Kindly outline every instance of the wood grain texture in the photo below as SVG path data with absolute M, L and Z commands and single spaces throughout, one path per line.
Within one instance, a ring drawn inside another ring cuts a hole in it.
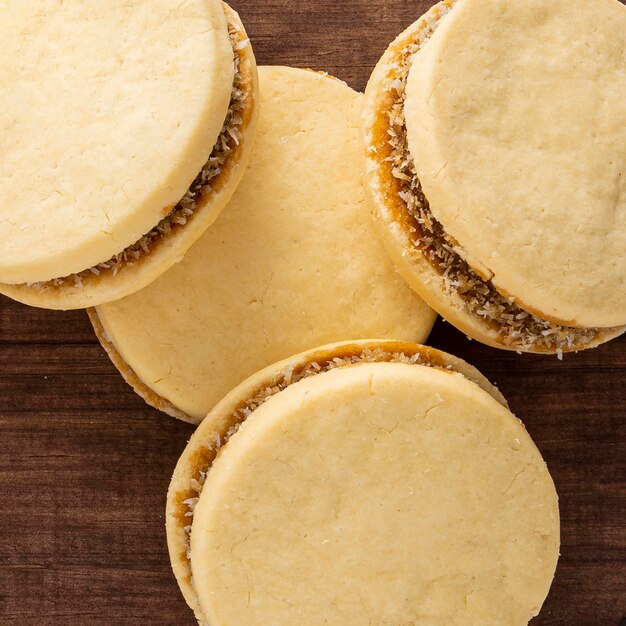
M 180 595 L 169 566 L 163 529 L 165 493 L 171 472 L 193 428 L 150 409 L 126 386 L 95 340 L 84 312 L 61 313 L 30 309 L 0 297 L 0 624 L 107 625 L 123 624 L 193 626 L 194 622 Z M 430 343 L 468 360 L 496 382 L 527 427 L 551 468 L 560 496 L 562 523 L 562 554 L 553 588 L 540 617 L 532 622 L 538 626 L 617 626 L 626 614 L 626 342 L 624 338 L 589 352 L 566 356 L 564 360 L 505 353 L 469 341 L 444 322 L 438 322 Z M 428 2 L 393 0 L 309 0 L 232 0 L 249 30 L 259 64 L 286 64 L 328 71 L 363 90 L 372 67 L 391 39 L 428 7 Z

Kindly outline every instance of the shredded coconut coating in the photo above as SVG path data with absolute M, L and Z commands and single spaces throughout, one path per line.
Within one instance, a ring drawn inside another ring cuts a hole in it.
M 420 353 L 408 354 L 401 352 L 391 352 L 378 348 L 373 349 L 366 347 L 360 353 L 341 357 L 336 356 L 322 363 L 315 361 L 309 362 L 303 367 L 292 366 L 283 371 L 273 385 L 260 387 L 255 394 L 242 403 L 232 414 L 233 424 L 228 430 L 223 438 L 218 435 L 206 446 L 208 450 L 218 452 L 239 429 L 244 426 L 245 419 L 269 399 L 294 384 L 304 379 L 335 369 L 367 363 L 388 362 L 425 365 L 441 369 L 452 370 L 451 366 L 435 365 L 423 359 Z M 187 509 L 183 515 L 189 519 L 189 524 L 184 527 L 187 545 L 187 558 L 191 561 L 190 546 L 190 538 L 195 508 L 199 500 L 210 467 L 203 467 L 190 482 L 189 489 L 194 495 L 183 502 Z
M 448 293 L 456 293 L 461 297 L 469 314 L 488 322 L 497 332 L 499 340 L 505 346 L 520 351 L 556 352 L 560 359 L 563 352 L 579 349 L 595 341 L 607 329 L 570 327 L 550 322 L 533 315 L 499 293 L 492 283 L 481 278 L 455 250 L 457 244 L 446 233 L 443 227 L 434 217 L 421 187 L 408 146 L 404 110 L 406 84 L 413 56 L 430 37 L 448 8 L 443 8 L 441 16 L 421 29 L 413 42 L 404 49 L 389 79 L 388 90 L 394 97 L 394 103 L 389 113 L 388 142 L 392 152 L 385 160 L 390 163 L 391 174 L 397 180 L 400 189 L 398 193 L 412 219 L 409 235 L 414 245 L 431 263 L 442 276 Z
M 248 40 L 239 41 L 239 35 L 236 25 L 229 23 L 229 32 L 234 52 L 234 79 L 228 111 L 222 129 L 207 161 L 183 197 L 169 213 L 150 231 L 133 244 L 104 262 L 77 273 L 43 282 L 25 283 L 30 287 L 34 287 L 42 290 L 60 287 L 69 283 L 82 289 L 84 280 L 109 273 L 114 276 L 126 265 L 132 265 L 149 254 L 156 244 L 174 230 L 185 225 L 193 216 L 199 203 L 211 193 L 211 180 L 219 176 L 234 146 L 239 145 L 242 135 L 241 127 L 243 122 L 241 114 L 248 95 L 245 89 L 243 77 L 240 70 L 241 60 L 238 51 L 247 45 Z

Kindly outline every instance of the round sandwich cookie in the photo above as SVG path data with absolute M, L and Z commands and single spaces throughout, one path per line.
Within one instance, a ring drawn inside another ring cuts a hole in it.
M 521 422 L 510 412 L 500 393 L 477 370 L 453 356 L 420 345 L 393 341 L 365 340 L 326 346 L 284 360 L 252 376 L 225 397 L 197 429 L 176 466 L 168 493 L 166 519 L 168 545 L 175 577 L 199 623 L 215 626 L 397 624 L 522 626 L 538 613 L 551 586 L 559 552 L 559 516 L 556 490 L 543 459 Z
M 335 78 L 307 70 L 282 67 L 260 67 L 261 113 L 250 166 L 226 210 L 180 262 L 148 287 L 124 299 L 97 307 L 89 313 L 99 338 L 123 376 L 148 403 L 182 419 L 198 423 L 229 390 L 259 369 L 303 350 L 349 337 L 360 338 L 377 336 L 424 342 L 436 316 L 397 274 L 378 239 L 362 179 L 362 152 L 359 130 L 362 96 Z
M 0 93 L 0 149 L 3 155 L 0 197 L 0 293 L 33 306 L 57 309 L 85 308 L 117 299 L 142 288 L 182 258 L 187 249 L 210 226 L 230 198 L 245 169 L 255 123 L 257 76 L 252 48 L 237 14 L 218 0 L 190 0 L 175 5 L 163 0 L 138 1 L 56 0 L 48 2 L 12 0 L 4 4 L 0 30 L 3 52 L 0 61 L 0 80 L 5 87 Z
M 626 179 L 626 100 L 623 96 L 626 76 L 623 53 L 626 43 L 626 8 L 616 0 L 527 0 L 443 0 L 395 39 L 379 62 L 367 85 L 364 124 L 368 181 L 387 251 L 404 278 L 436 311 L 470 337 L 499 348 L 527 352 L 559 354 L 592 347 L 624 333 L 626 321 Z

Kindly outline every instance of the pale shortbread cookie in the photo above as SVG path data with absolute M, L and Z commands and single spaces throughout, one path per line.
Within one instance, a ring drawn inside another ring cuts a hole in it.
M 259 371 L 239 385 L 217 404 L 194 433 L 177 464 L 168 491 L 166 524 L 168 545 L 172 567 L 184 597 L 200 621 L 204 620 L 193 585 L 189 555 L 192 516 L 208 471 L 221 448 L 253 411 L 270 398 L 294 383 L 326 371 L 363 363 L 388 361 L 421 364 L 459 373 L 479 386 L 506 407 L 506 402 L 502 395 L 479 371 L 460 359 L 426 346 L 389 340 L 363 340 L 356 342 L 345 342 L 324 346 L 288 358 Z
M 472 367 L 439 351 L 409 344 L 368 341 L 325 347 L 287 360 L 255 375 L 227 396 L 199 427 L 177 465 L 168 494 L 167 525 L 170 557 L 181 588 L 201 624 L 345 624 L 466 624 L 521 625 L 537 614 L 549 590 L 558 557 L 559 524 L 557 495 L 544 461 L 520 422 L 495 398 L 502 398 Z
M 0 291 L 22 302 L 50 308 L 79 308 L 115 299 L 136 291 L 171 266 L 217 217 L 242 175 L 248 155 L 248 137 L 254 126 L 256 68 L 250 44 L 236 13 L 216 0 L 192 0 L 172 11 L 168 3 L 72 2 L 62 3 L 10 2 L 0 27 L 4 48 L 0 69 L 3 82 L 12 86 L 0 94 L 0 143 L 6 156 L 0 189 L 3 199 L 0 215 Z
M 385 255 L 372 222 L 362 180 L 359 124 L 362 96 L 334 78 L 304 70 L 268 66 L 260 70 L 262 107 L 251 164 L 227 209 L 179 263 L 147 288 L 126 298 L 97 308 L 96 326 L 100 338 L 126 379 L 146 401 L 176 416 L 198 423 L 227 391 L 263 366 L 312 346 L 344 339 L 374 336 L 424 341 L 431 329 L 435 314 L 408 288 Z
M 364 134 L 367 152 L 368 182 L 386 248 L 395 265 L 411 286 L 435 309 L 466 334 L 492 346 L 520 351 L 558 353 L 593 347 L 624 332 L 624 327 L 604 328 L 581 328 L 559 324 L 552 320 L 539 317 L 519 306 L 505 294 L 499 293 L 486 274 L 481 275 L 460 255 L 465 253 L 434 216 L 415 169 L 413 156 L 409 149 L 405 119 L 405 105 L 407 81 L 414 57 L 419 58 L 420 50 L 428 48 L 431 38 L 459 6 L 453 0 L 446 0 L 436 5 L 398 37 L 389 47 L 377 65 L 368 83 L 364 116 Z M 429 156 L 422 150 L 415 148 L 425 160 Z M 624 256 L 614 259 L 618 264 Z
M 405 114 L 409 147 L 421 185 L 435 217 L 459 244 L 458 252 L 502 293 L 510 295 L 522 307 L 543 318 L 578 327 L 608 327 L 626 323 L 626 61 L 626 9 L 616 0 L 524 0 L 459 0 L 428 41 L 413 58 L 407 84 Z

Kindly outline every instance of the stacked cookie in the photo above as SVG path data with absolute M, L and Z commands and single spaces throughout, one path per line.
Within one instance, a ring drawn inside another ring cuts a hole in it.
M 625 227 L 626 100 L 623 91 L 626 9 L 615 0 L 526 0 L 443 0 L 392 42 L 372 74 L 364 96 L 329 75 L 302 69 L 256 66 L 250 42 L 236 13 L 218 0 L 189 0 L 173 10 L 168 2 L 74 1 L 36 6 L 11 1 L 0 28 L 5 47 L 2 75 L 15 88 L 0 95 L 0 121 L 5 157 L 0 214 L 0 292 L 29 305 L 58 309 L 87 308 L 97 336 L 124 378 L 151 406 L 199 426 L 177 465 L 167 496 L 167 533 L 172 565 L 183 594 L 201 624 L 216 626 L 315 624 L 526 624 L 541 608 L 555 572 L 559 546 L 559 515 L 555 487 L 541 455 L 501 394 L 474 367 L 425 345 L 437 312 L 473 339 L 510 351 L 558 354 L 590 348 L 616 337 L 626 330 Z
M 59 309 L 84 308 L 120 298 L 141 289 L 175 264 L 224 208 L 245 170 L 257 112 L 257 73 L 252 48 L 236 12 L 216 1 L 191 0 L 170 13 L 170 3 L 163 0 L 134 6 L 121 0 L 105 5 L 94 0 L 86 2 L 49 3 L 34 5 L 11 1 L 0 24 L 0 36 L 5 44 L 3 59 L 3 82 L 13 88 L 2 92 L 2 152 L 7 155 L 1 189 L 4 201 L 0 213 L 0 292 L 30 305 Z
M 227 395 L 199 426 L 178 463 L 168 492 L 167 515 L 168 545 L 175 575 L 200 624 L 240 625 L 247 624 L 299 625 L 330 624 L 526 624 L 540 609 L 552 581 L 560 547 L 557 493 L 543 459 L 519 420 L 512 415 L 500 393 L 478 372 L 459 359 L 425 346 L 391 341 L 362 341 L 327 346 L 284 360 L 254 375 Z
M 368 158 L 368 177 L 387 250 L 407 282 L 441 315 L 471 337 L 496 347 L 522 351 L 559 354 L 595 346 L 624 332 L 626 316 L 624 200 L 622 171 L 626 156 L 626 105 L 623 96 L 625 10 L 617 0 L 512 3 L 505 0 L 447 0 L 440 2 L 395 40 L 380 60 L 368 84 L 364 123 Z

